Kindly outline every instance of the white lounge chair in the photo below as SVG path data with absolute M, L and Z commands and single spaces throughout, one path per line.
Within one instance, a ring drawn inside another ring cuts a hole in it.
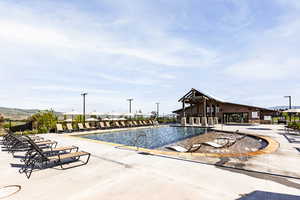
M 85 129 L 82 123 L 78 123 L 78 127 L 80 131 L 81 130 L 84 131 Z
M 91 130 L 96 128 L 92 128 L 87 121 L 85 124 L 86 129 Z
M 70 123 L 68 123 L 67 126 L 68 131 L 72 132 L 73 130 L 72 124 Z
M 165 147 L 165 148 L 173 150 L 179 152 L 187 152 L 185 153 L 190 152 L 194 152 L 200 149 L 201 145 L 202 144 L 194 144 L 188 149 L 187 149 L 183 147 L 178 145 L 174 145 Z
M 64 130 L 62 126 L 62 124 L 56 124 L 56 131 L 57 133 L 62 132 L 64 132 Z
M 228 146 L 228 141 L 229 143 L 228 139 L 215 139 L 215 140 L 202 143 L 210 146 L 211 146 L 215 148 L 222 148 L 226 146 L 227 144 Z

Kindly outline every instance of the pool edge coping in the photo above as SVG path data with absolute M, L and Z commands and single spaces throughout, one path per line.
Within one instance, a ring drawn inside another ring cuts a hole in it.
M 100 144 L 105 144 L 113 146 L 117 146 L 131 150 L 140 151 L 145 153 L 161 155 L 180 156 L 186 155 L 198 157 L 215 157 L 219 158 L 224 157 L 248 157 L 261 155 L 268 154 L 275 152 L 279 147 L 279 143 L 275 140 L 267 136 L 239 132 L 239 134 L 247 135 L 251 136 L 265 140 L 268 144 L 266 147 L 257 151 L 242 153 L 204 153 L 182 152 L 177 152 L 167 151 L 137 147 L 120 144 L 116 143 L 108 142 L 81 137 L 77 137 L 77 136 L 90 134 L 88 133 L 63 135 L 66 137 L 75 138 L 82 140 L 89 141 Z M 121 131 L 124 129 L 113 129 L 116 131 Z M 144 128 L 150 128 L 148 127 L 140 127 L 137 129 Z M 224 131 L 227 132 L 234 133 L 236 132 Z M 110 132 L 115 132 L 113 131 L 107 131 Z

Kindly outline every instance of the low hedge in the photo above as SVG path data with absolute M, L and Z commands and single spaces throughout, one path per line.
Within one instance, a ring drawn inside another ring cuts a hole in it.
M 290 128 L 296 130 L 300 130 L 300 122 L 291 122 L 289 123 L 288 124 L 288 128 Z

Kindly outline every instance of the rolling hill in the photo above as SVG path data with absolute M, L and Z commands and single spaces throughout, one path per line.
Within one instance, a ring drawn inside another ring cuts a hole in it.
M 26 119 L 32 115 L 42 110 L 34 109 L 26 109 L 12 108 L 0 107 L 0 114 L 1 114 L 5 117 L 3 118 L 8 118 L 14 120 L 22 120 Z M 60 115 L 62 113 L 56 112 L 54 112 L 58 115 Z

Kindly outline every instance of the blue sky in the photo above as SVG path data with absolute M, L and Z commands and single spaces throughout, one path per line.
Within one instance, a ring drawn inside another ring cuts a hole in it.
M 1 71 L 0 98 L 1 106 L 25 108 L 38 108 L 43 109 L 52 108 L 59 111 L 81 110 L 82 103 L 81 92 L 87 90 L 87 110 L 103 112 L 126 112 L 128 108 L 127 98 L 134 98 L 133 110 L 141 109 L 145 113 L 155 110 L 155 103 L 160 102 L 161 112 L 168 113 L 182 106 L 176 101 L 191 88 L 196 88 L 227 101 L 266 107 L 278 105 L 286 105 L 288 101 L 283 96 L 292 94 L 294 103 L 299 105 L 300 97 L 300 0 L 190 0 L 186 1 L 174 0 L 76 0 L 72 1 L 54 0 L 49 1 L 17 0 L 1 0 L 0 5 L 0 65 Z

